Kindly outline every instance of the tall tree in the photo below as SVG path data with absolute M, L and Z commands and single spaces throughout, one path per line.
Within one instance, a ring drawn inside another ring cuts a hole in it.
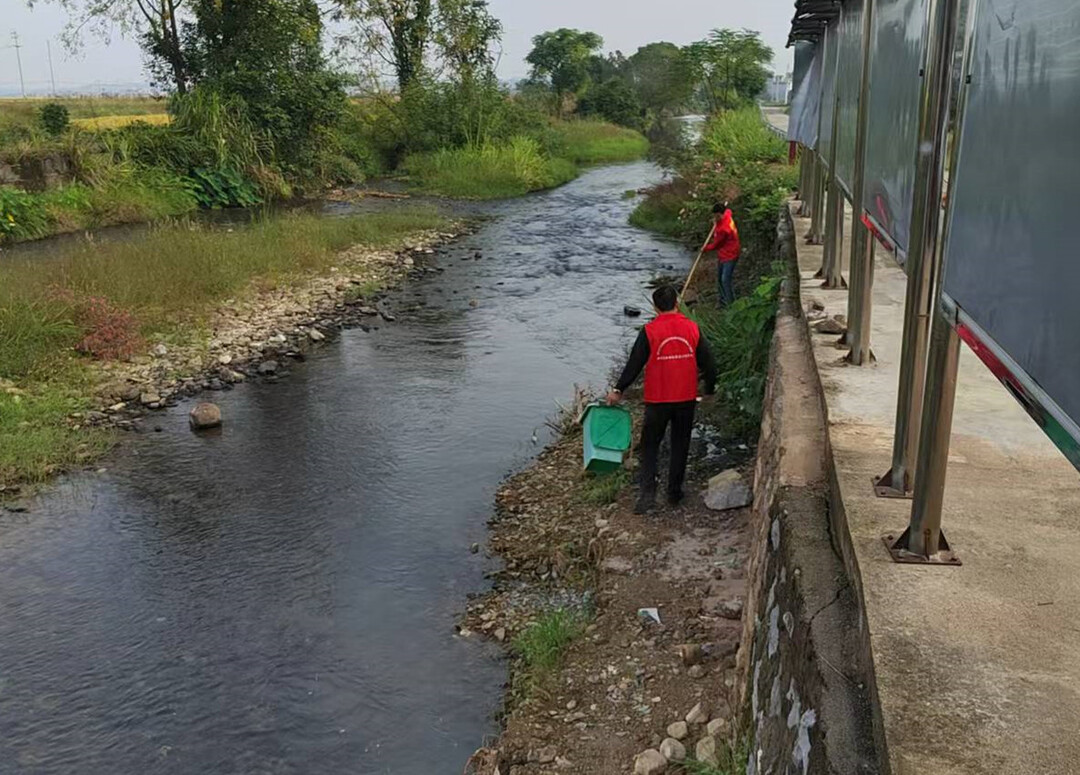
M 625 72 L 644 107 L 657 113 L 677 111 L 689 102 L 694 90 L 694 78 L 690 60 L 681 48 L 670 42 L 657 42 L 642 47 L 628 59 Z
M 532 67 L 532 79 L 549 82 L 555 95 L 558 109 L 561 113 L 567 95 L 576 94 L 588 83 L 590 58 L 603 44 L 603 39 L 596 33 L 563 28 L 558 30 L 543 33 L 533 38 L 534 47 L 525 59 Z
M 433 35 L 436 9 L 434 0 L 336 0 L 341 14 L 354 20 L 357 24 L 363 46 L 367 53 L 391 67 L 394 71 L 400 92 L 404 93 L 423 73 L 427 51 Z
M 182 43 L 182 24 L 188 10 L 186 0 L 26 0 L 31 8 L 37 2 L 57 4 L 69 12 L 69 19 L 63 34 L 64 43 L 71 50 L 78 50 L 84 43 L 84 32 L 90 31 L 107 40 L 117 30 L 122 34 L 130 34 L 137 38 L 148 55 L 148 65 L 155 82 L 183 94 L 191 86 L 191 72 Z
M 503 29 L 501 22 L 490 13 L 486 0 L 439 0 L 434 35 L 434 40 L 442 60 L 459 82 L 469 82 L 490 76 L 495 68 L 495 48 L 501 37 Z
M 765 66 L 773 61 L 773 52 L 762 40 L 759 32 L 747 30 L 715 29 L 706 40 L 694 43 L 687 47 L 686 54 L 702 87 L 703 94 L 711 111 L 735 107 L 757 97 L 765 87 L 768 79 L 768 72 Z

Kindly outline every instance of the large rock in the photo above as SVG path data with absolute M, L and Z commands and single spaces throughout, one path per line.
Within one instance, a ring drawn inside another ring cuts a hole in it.
M 722 511 L 744 507 L 752 503 L 752 492 L 737 470 L 730 469 L 711 478 L 706 491 L 703 496 L 706 507 L 715 511 Z
M 682 762 L 686 757 L 686 750 L 684 744 L 677 740 L 669 737 L 663 741 L 660 747 L 660 754 L 669 762 Z
M 708 723 L 707 728 L 708 735 L 718 738 L 727 736 L 730 730 L 730 725 L 729 721 L 721 717 L 717 717 Z
M 699 702 L 689 711 L 685 717 L 685 721 L 690 725 L 701 724 L 706 724 L 709 719 L 709 714 L 708 710 L 703 703 Z
M 814 331 L 820 334 L 827 335 L 841 335 L 847 332 L 846 326 L 838 320 L 834 318 L 828 318 L 816 323 L 813 327 Z
M 257 370 L 260 375 L 272 375 L 276 373 L 279 368 L 278 362 L 274 360 L 268 360 L 259 364 Z
M 221 426 L 222 422 L 222 417 L 220 409 L 217 405 L 207 402 L 199 404 L 192 409 L 189 416 L 189 421 L 192 428 L 196 430 L 202 430 L 214 428 Z
M 688 724 L 684 721 L 677 721 L 668 726 L 666 731 L 668 736 L 676 740 L 680 741 L 686 738 L 688 734 Z
M 667 759 L 658 751 L 654 749 L 649 749 L 636 756 L 634 763 L 634 775 L 659 775 L 667 769 Z
M 719 767 L 718 744 L 716 738 L 710 735 L 702 738 L 696 745 L 695 754 L 697 761 L 716 767 Z

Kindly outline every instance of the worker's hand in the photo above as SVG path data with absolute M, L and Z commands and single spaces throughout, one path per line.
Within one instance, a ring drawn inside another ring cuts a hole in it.
M 608 406 L 614 406 L 620 404 L 623 398 L 622 393 L 616 390 L 612 390 L 607 394 L 606 401 Z

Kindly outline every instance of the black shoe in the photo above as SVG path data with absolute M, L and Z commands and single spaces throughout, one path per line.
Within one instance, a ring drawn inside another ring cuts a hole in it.
M 640 495 L 635 505 L 634 513 L 638 515 L 644 515 L 649 513 L 655 508 L 655 495 L 653 493 Z
M 668 504 L 672 506 L 679 506 L 684 502 L 685 498 L 684 492 L 680 490 L 681 491 L 670 493 L 668 495 Z

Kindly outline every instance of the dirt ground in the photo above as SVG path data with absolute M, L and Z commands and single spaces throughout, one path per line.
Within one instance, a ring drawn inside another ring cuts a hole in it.
M 707 446 L 715 456 L 717 446 L 698 439 L 684 505 L 673 509 L 660 501 L 654 514 L 634 516 L 635 486 L 625 485 L 614 503 L 597 507 L 584 499 L 588 481 L 582 472 L 580 432 L 574 432 L 554 444 L 529 469 L 509 480 L 500 492 L 489 550 L 504 562 L 491 594 L 469 606 L 461 634 L 499 639 L 514 653 L 513 640 L 541 612 L 559 607 L 582 609 L 591 618 L 583 633 L 569 646 L 559 667 L 537 678 L 527 674 L 520 658 L 514 660 L 502 738 L 473 757 L 466 771 L 483 775 L 539 775 L 543 773 L 621 773 L 633 771 L 636 755 L 660 747 L 670 725 L 683 719 L 700 702 L 704 710 L 682 740 L 691 759 L 710 719 L 717 738 L 727 740 L 732 670 L 741 633 L 741 612 L 745 591 L 744 568 L 750 540 L 747 509 L 715 513 L 705 508 L 700 494 L 709 477 L 726 467 L 703 459 Z M 655 608 L 659 623 L 639 610 Z M 674 764 L 666 772 L 682 771 Z

